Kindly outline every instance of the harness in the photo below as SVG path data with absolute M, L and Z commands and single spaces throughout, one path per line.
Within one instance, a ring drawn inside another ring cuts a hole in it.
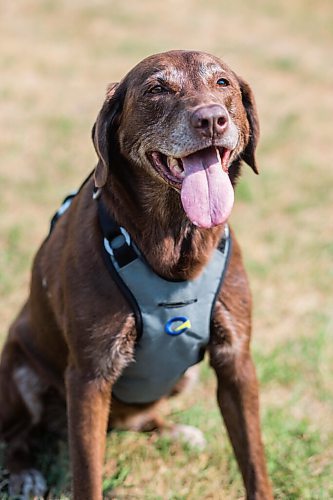
M 230 254 L 231 244 L 229 229 L 227 225 L 219 245 L 201 274 L 196 279 L 185 281 L 169 281 L 154 273 L 125 229 L 119 226 L 109 215 L 100 197 L 96 197 L 99 220 L 103 236 L 103 256 L 106 267 L 133 309 L 138 335 L 135 347 L 134 361 L 127 366 L 113 386 L 113 396 L 126 403 L 149 403 L 171 393 L 172 389 L 187 369 L 202 360 L 210 336 L 211 318 L 219 291 L 222 285 Z M 75 194 L 65 199 L 66 208 L 61 207 L 51 221 L 51 232 L 57 219 L 68 209 Z

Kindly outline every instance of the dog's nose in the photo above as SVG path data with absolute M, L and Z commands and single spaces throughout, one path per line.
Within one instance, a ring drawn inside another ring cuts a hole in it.
M 207 106 L 203 106 L 195 110 L 191 116 L 190 120 L 192 127 L 198 131 L 202 136 L 211 138 L 220 135 L 225 131 L 228 126 L 229 119 L 228 114 L 225 108 L 219 105 L 214 104 Z

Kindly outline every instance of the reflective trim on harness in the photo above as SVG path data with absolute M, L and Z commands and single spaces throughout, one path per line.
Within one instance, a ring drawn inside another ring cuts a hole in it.
M 107 252 L 110 256 L 114 256 L 114 249 L 118 249 L 125 244 L 129 246 L 131 245 L 131 238 L 128 232 L 123 227 L 119 226 L 119 230 L 122 232 L 112 240 L 110 241 L 106 238 L 104 238 L 104 247 Z M 116 261 L 116 265 L 118 266 L 118 264 Z
M 51 220 L 50 224 L 50 228 L 49 235 L 50 235 L 58 219 L 67 211 L 71 204 L 75 196 L 77 195 L 78 191 L 74 191 L 71 193 L 64 199 L 62 204 L 58 210 L 54 215 Z

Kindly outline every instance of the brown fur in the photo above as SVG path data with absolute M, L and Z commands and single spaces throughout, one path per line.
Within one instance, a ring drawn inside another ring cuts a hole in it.
M 136 331 L 133 313 L 106 269 L 102 258 L 101 231 L 98 220 L 96 202 L 92 200 L 94 180 L 91 178 L 76 197 L 70 208 L 58 221 L 51 235 L 42 245 L 34 261 L 29 299 L 11 328 L 3 351 L 0 372 L 0 432 L 8 444 L 8 465 L 11 471 L 19 472 L 33 466 L 33 447 L 30 438 L 39 425 L 53 428 L 57 424 L 48 411 L 47 397 L 52 391 L 63 404 L 67 399 L 69 440 L 73 474 L 73 498 L 78 499 L 101 499 L 102 466 L 107 425 L 149 430 L 164 425 L 154 410 L 157 405 L 126 405 L 115 401 L 110 405 L 112 385 L 127 364 L 133 359 Z M 120 83 L 111 85 L 93 130 L 93 138 L 99 161 L 95 171 L 95 185 L 101 189 L 103 202 L 119 224 L 126 228 L 153 269 L 164 278 L 187 280 L 197 276 L 202 270 L 220 239 L 223 227 L 202 230 L 191 223 L 183 211 L 178 190 L 162 179 L 146 156 L 153 150 L 175 156 L 216 144 L 224 138 L 216 133 L 213 137 L 206 138 L 190 128 L 189 117 L 197 107 L 217 104 L 226 109 L 238 135 L 237 145 L 232 154 L 229 175 L 234 184 L 239 173 L 241 160 L 245 160 L 256 172 L 255 152 L 259 128 L 253 95 L 249 86 L 217 58 L 204 53 L 174 51 L 149 57 L 132 69 Z M 272 495 L 267 476 L 259 426 L 258 387 L 249 349 L 251 329 L 251 298 L 239 247 L 233 234 L 233 249 L 224 284 L 216 305 L 209 351 L 218 382 L 218 400 L 243 477 L 248 498 L 269 499 Z M 231 84 L 222 91 L 215 83 L 220 76 L 226 77 Z M 165 90 L 154 95 L 150 89 L 161 84 Z

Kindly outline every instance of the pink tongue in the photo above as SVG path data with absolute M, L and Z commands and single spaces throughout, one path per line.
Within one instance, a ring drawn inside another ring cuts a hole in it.
M 188 217 L 195 225 L 205 228 L 209 228 L 225 222 L 228 218 L 232 210 L 234 199 L 234 192 L 228 175 L 222 168 L 221 161 L 217 152 L 216 148 L 212 147 L 182 158 L 185 176 L 182 184 L 181 197 L 183 207 Z

